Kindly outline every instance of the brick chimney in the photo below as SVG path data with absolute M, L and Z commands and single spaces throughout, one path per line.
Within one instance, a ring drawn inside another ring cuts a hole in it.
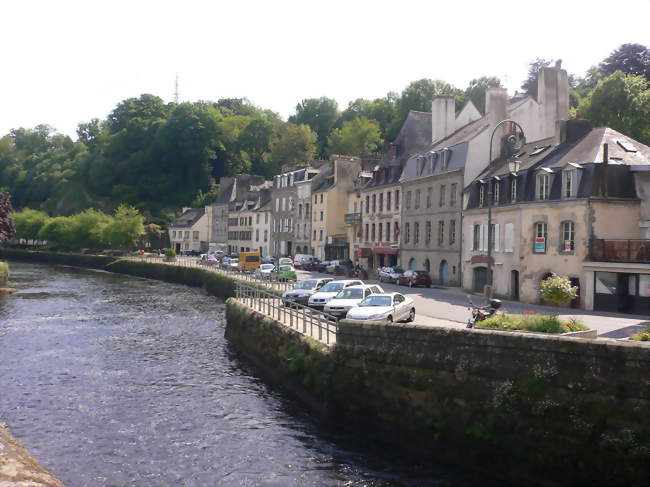
M 452 95 L 444 95 L 440 96 L 435 96 L 432 101 L 432 106 L 431 110 L 432 114 L 432 142 L 439 141 L 452 134 L 455 129 L 455 101 Z

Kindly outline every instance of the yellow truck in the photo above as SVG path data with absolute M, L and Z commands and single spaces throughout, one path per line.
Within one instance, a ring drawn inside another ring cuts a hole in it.
M 239 270 L 242 272 L 251 272 L 257 269 L 261 264 L 261 256 L 259 252 L 239 252 Z

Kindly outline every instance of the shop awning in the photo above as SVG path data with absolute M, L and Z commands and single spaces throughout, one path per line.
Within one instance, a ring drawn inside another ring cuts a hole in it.
M 389 255 L 397 255 L 398 253 L 398 249 L 394 248 L 372 248 L 372 253 L 376 255 L 380 254 Z

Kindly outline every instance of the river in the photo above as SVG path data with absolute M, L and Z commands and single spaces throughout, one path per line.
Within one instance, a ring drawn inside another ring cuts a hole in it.
M 189 287 L 95 271 L 12 262 L 10 285 L 19 292 L 0 299 L 0 418 L 41 463 L 69 487 L 128 486 L 462 486 L 482 484 L 475 476 L 444 465 L 420 464 L 403 457 L 392 449 L 372 444 L 322 422 L 299 403 L 259 378 L 254 368 L 238 356 L 224 337 L 224 302 Z

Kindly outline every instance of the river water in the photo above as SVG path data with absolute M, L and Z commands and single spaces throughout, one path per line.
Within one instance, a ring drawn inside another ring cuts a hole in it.
M 255 369 L 240 358 L 224 337 L 224 303 L 193 288 L 96 271 L 11 262 L 11 284 L 19 292 L 0 299 L 0 421 L 8 423 L 12 432 L 50 471 L 70 487 L 129 486 L 467 486 L 481 483 L 477 478 L 446 466 L 414 463 L 392 451 L 323 424 L 302 405 L 258 378 Z

